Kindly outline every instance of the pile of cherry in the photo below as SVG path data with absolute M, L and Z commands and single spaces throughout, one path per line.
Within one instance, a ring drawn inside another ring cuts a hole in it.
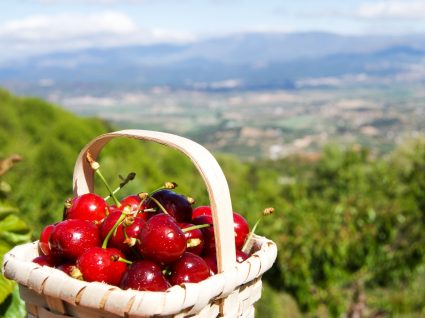
M 88 193 L 68 200 L 65 205 L 63 221 L 46 226 L 41 233 L 39 241 L 40 255 L 32 261 L 43 266 L 51 266 L 63 271 L 74 278 L 90 282 L 94 281 L 107 283 L 126 289 L 157 291 L 164 291 L 173 285 L 199 282 L 217 273 L 215 240 L 210 206 L 200 206 L 192 208 L 193 200 L 173 191 L 177 184 L 168 182 L 162 187 L 150 193 L 143 193 L 128 196 L 118 201 L 115 195 L 118 189 L 112 191 L 101 174 L 97 162 L 90 162 L 92 167 L 104 182 L 110 194 L 109 199 L 114 199 L 114 205 L 108 205 L 107 200 L 94 193 Z M 237 261 L 241 262 L 248 258 L 246 250 L 252 236 L 247 221 L 239 213 L 233 213 Z

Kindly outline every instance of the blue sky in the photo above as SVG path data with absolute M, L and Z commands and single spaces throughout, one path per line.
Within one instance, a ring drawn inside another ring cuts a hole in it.
M 82 48 L 163 42 L 185 42 L 210 37 L 249 31 L 277 32 L 322 31 L 344 34 L 397 34 L 425 32 L 425 0 L 293 0 L 287 1 L 265 0 L 35 0 L 12 0 L 0 2 L 0 47 L 9 49 L 0 53 L 0 57 L 26 54 L 30 51 L 36 53 L 41 52 Z

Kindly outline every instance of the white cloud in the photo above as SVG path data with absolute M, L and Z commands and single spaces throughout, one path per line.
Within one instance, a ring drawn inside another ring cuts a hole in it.
M 16 40 L 33 41 L 42 41 L 51 40 L 55 41 L 66 38 L 67 40 L 77 39 L 81 37 L 95 36 L 104 34 L 115 35 L 125 35 L 130 33 L 136 31 L 137 27 L 133 21 L 127 16 L 121 13 L 110 11 L 87 15 L 65 14 L 54 16 L 46 16 L 40 15 L 28 17 L 21 20 L 16 20 L 7 22 L 0 26 L 0 37 L 8 37 Z
M 355 15 L 362 18 L 373 19 L 421 19 L 425 18 L 425 1 L 421 0 L 390 0 L 388 1 L 381 1 L 370 3 L 365 3 L 359 6 L 357 11 Z
M 2 50 L 0 57 L 20 55 L 28 55 L 28 53 L 41 53 L 55 51 L 62 51 L 95 47 L 101 47 L 164 42 L 186 42 L 194 39 L 193 35 L 174 31 L 153 28 L 145 29 L 140 27 L 126 14 L 113 11 L 105 11 L 96 13 L 84 14 L 39 15 L 31 16 L 21 19 L 8 21 L 0 24 L 0 46 L 9 50 Z

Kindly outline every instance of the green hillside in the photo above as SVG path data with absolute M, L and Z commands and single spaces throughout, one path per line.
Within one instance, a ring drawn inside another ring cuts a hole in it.
M 61 217 L 64 199 L 72 195 L 72 172 L 77 155 L 83 146 L 95 136 L 113 130 L 108 124 L 98 119 L 83 119 L 39 99 L 14 97 L 5 91 L 0 91 L 0 158 L 15 152 L 23 157 L 23 161 L 15 167 L 14 171 L 6 176 L 6 181 L 16 186 L 11 198 L 16 205 L 20 207 L 26 219 L 34 225 L 36 234 L 42 225 L 57 220 Z M 120 140 L 109 143 L 101 157 L 102 169 L 113 185 L 120 182 L 118 174 L 126 175 L 129 171 L 137 172 L 137 179 L 121 194 L 152 190 L 171 178 L 178 178 L 181 185 L 181 191 L 190 191 L 190 187 L 197 189 L 202 187 L 193 187 L 193 180 L 200 182 L 191 168 L 189 160 L 175 151 L 159 146 L 127 140 Z M 99 192 L 103 194 L 103 187 L 99 187 Z
M 425 313 L 425 261 L 425 138 L 419 137 L 407 141 L 386 158 L 373 158 L 367 149 L 346 148 L 330 145 L 323 149 L 318 160 L 301 157 L 295 157 L 274 161 L 244 162 L 235 157 L 219 154 L 217 157 L 227 177 L 231 191 L 234 210 L 244 214 L 252 225 L 264 207 L 275 206 L 277 213 L 264 221 L 259 232 L 276 241 L 279 247 L 278 262 L 264 278 L 265 285 L 263 297 L 257 308 L 257 317 L 338 317 L 364 302 L 370 316 L 381 313 L 383 317 L 422 317 Z M 0 159 L 14 153 L 21 155 L 24 159 L 1 179 L 11 185 L 13 189 L 8 195 L 6 203 L 19 208 L 21 217 L 32 227 L 36 237 L 43 225 L 60 220 L 64 200 L 72 194 L 72 172 L 78 151 L 94 136 L 115 129 L 102 120 L 81 118 L 39 99 L 16 97 L 0 89 Z M 108 144 L 100 159 L 103 172 L 112 184 L 119 184 L 118 175 L 136 171 L 136 179 L 125 188 L 121 195 L 155 189 L 165 181 L 174 181 L 179 184 L 178 191 L 195 198 L 199 204 L 207 204 L 207 194 L 195 169 L 187 158 L 175 151 L 160 145 L 121 139 Z M 102 186 L 98 186 L 96 192 L 105 194 Z

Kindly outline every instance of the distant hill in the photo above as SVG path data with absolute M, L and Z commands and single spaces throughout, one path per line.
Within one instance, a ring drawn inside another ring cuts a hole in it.
M 290 88 L 309 85 L 307 80 L 328 77 L 354 76 L 371 77 L 370 81 L 379 81 L 386 76 L 385 81 L 402 78 L 417 81 L 424 81 L 425 35 L 393 36 L 347 36 L 316 32 L 305 33 L 249 33 L 209 39 L 184 45 L 163 44 L 82 50 L 70 52 L 61 52 L 32 57 L 27 59 L 0 63 L 0 83 L 16 91 L 25 93 L 25 89 L 43 87 L 69 88 L 87 90 L 113 90 L 149 88 L 156 86 L 166 86 L 177 89 L 218 90 L 240 90 Z

